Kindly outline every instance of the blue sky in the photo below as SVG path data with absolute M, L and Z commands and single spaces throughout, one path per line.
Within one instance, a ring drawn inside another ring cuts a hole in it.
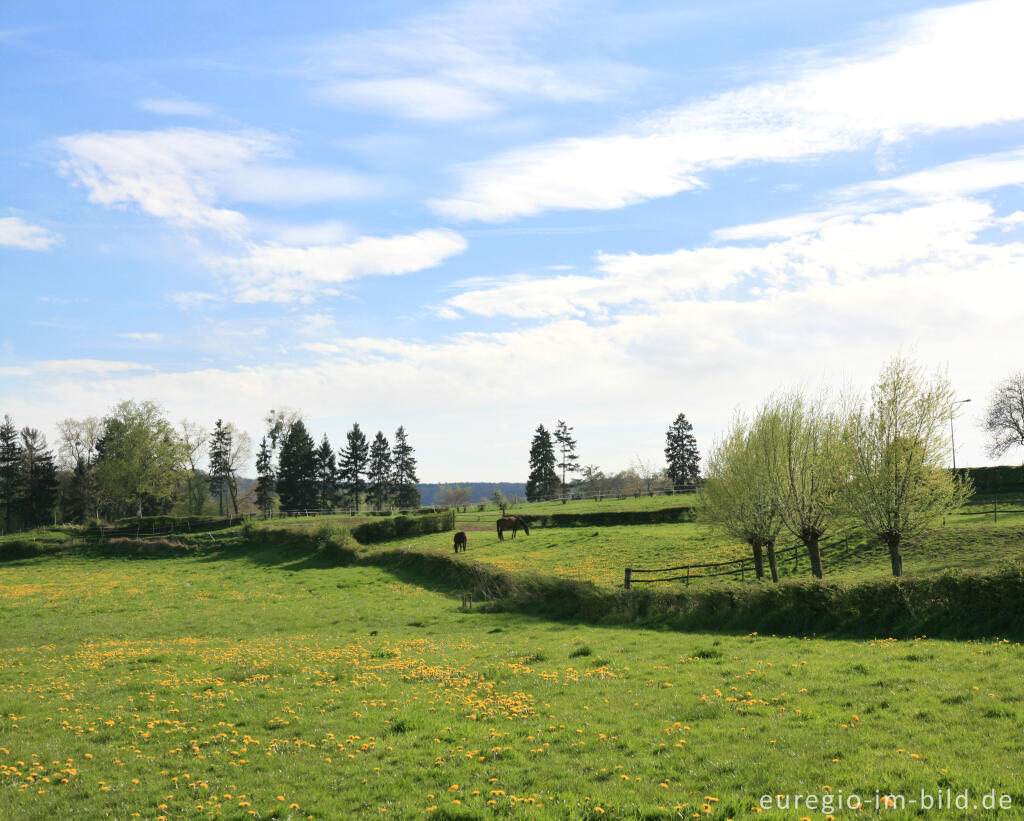
M 582 461 L 614 472 L 637 458 L 659 463 L 666 428 L 682 410 L 706 448 L 738 409 L 752 409 L 770 391 L 794 385 L 868 387 L 886 359 L 899 352 L 948 372 L 961 396 L 973 399 L 957 422 L 957 463 L 987 464 L 978 417 L 995 382 L 1018 369 L 1024 242 L 1023 6 L 1015 0 L 963 4 L 915 2 L 522 2 L 288 4 L 181 2 L 175 4 L 7 2 L 0 11 L 0 272 L 5 302 L 0 339 L 0 410 L 51 435 L 61 418 L 101 414 L 120 398 L 154 399 L 176 420 L 230 420 L 258 439 L 267 409 L 290 406 L 338 445 L 353 421 L 372 432 L 407 427 L 426 481 L 522 480 L 532 430 L 560 418 L 575 426 Z

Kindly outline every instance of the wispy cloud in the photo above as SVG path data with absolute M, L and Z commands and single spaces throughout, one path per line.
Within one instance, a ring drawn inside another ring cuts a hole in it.
M 148 112 L 166 116 L 208 117 L 214 113 L 214 108 L 208 105 L 183 99 L 143 99 L 138 102 L 139 108 Z
M 560 317 L 602 317 L 638 306 L 659 310 L 667 305 L 700 301 L 770 300 L 781 294 L 805 292 L 819 283 L 848 284 L 863 280 L 891 276 L 906 277 L 930 271 L 966 276 L 979 265 L 1006 266 L 1024 271 L 1024 247 L 976 242 L 977 234 L 997 223 L 989 204 L 962 199 L 882 213 L 840 215 L 781 241 L 761 245 L 705 247 L 660 254 L 599 254 L 596 274 L 542 277 L 463 292 L 445 302 L 444 310 L 486 316 L 503 315 L 544 319 Z
M 61 237 L 44 227 L 27 222 L 17 217 L 0 217 L 0 246 L 5 246 L 27 250 L 46 251 L 61 241 Z
M 226 272 L 234 284 L 237 300 L 248 302 L 310 300 L 314 294 L 333 290 L 330 286 L 367 276 L 390 276 L 406 274 L 436 266 L 448 258 L 464 251 L 467 246 L 465 239 L 456 232 L 440 229 L 386 237 L 362 237 L 346 244 L 302 247 L 271 244 L 251 244 L 245 256 L 211 258 L 208 262 L 213 269 Z
M 116 334 L 118 337 L 141 342 L 157 343 L 164 341 L 164 334 L 157 332 L 126 332 Z
M 495 114 L 516 100 L 557 102 L 597 101 L 636 83 L 645 73 L 631 66 L 607 60 L 545 59 L 537 53 L 544 28 L 554 26 L 558 14 L 569 2 L 498 1 L 455 3 L 439 13 L 417 15 L 393 27 L 351 34 L 319 45 L 313 50 L 309 69 L 318 84 L 317 96 L 324 102 L 379 111 L 393 116 L 422 120 L 461 121 Z
M 1009 78 L 1024 75 L 1024 53 L 1017 34 L 1024 26 L 1024 6 L 1014 0 L 988 1 L 926 11 L 902 20 L 897 33 L 842 59 L 806 61 L 795 78 L 749 85 L 654 116 L 621 132 L 592 137 L 567 139 L 512 151 L 455 169 L 461 184 L 453 196 L 430 202 L 435 211 L 455 219 L 501 221 L 557 209 L 612 209 L 702 186 L 702 174 L 751 162 L 789 162 L 896 142 L 911 136 L 1024 119 L 1024 97 L 1008 86 Z
M 60 138 L 56 143 L 68 155 L 59 167 L 88 190 L 90 202 L 113 207 L 132 206 L 177 226 L 189 229 L 202 228 L 237 237 L 247 234 L 250 221 L 239 211 L 222 207 L 224 203 L 255 203 L 288 206 L 368 196 L 381 190 L 378 181 L 343 170 L 301 167 L 269 163 L 287 157 L 288 142 L 261 130 L 232 133 L 183 128 L 152 131 L 119 131 L 87 133 Z

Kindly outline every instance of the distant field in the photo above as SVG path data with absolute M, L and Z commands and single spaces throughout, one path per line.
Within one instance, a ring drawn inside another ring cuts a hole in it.
M 808 794 L 845 803 L 836 818 L 917 818 L 918 810 L 880 811 L 876 795 L 968 794 L 973 802 L 994 791 L 1012 804 L 999 818 L 1024 818 L 1020 763 L 1024 652 L 1018 643 L 991 641 L 855 641 L 696 634 L 553 623 L 524 616 L 459 612 L 458 600 L 377 567 L 336 567 L 325 557 L 278 548 L 245 548 L 194 557 L 147 559 L 59 556 L 5 563 L 0 570 L 0 812 L 4 818 L 34 821 L 74 818 L 219 819 L 598 819 L 754 818 L 762 796 Z M 761 818 L 826 817 L 818 811 L 770 811 Z
M 514 540 L 499 541 L 491 519 L 476 519 L 460 516 L 457 525 L 467 531 L 470 545 L 465 558 L 513 571 L 527 571 L 595 582 L 601 585 L 622 585 L 624 568 L 656 568 L 719 562 L 750 556 L 749 548 L 701 523 L 688 523 L 606 527 L 532 528 L 529 537 L 521 532 Z M 918 575 L 956 567 L 971 569 L 993 568 L 1009 561 L 1024 561 L 1024 513 L 1000 513 L 996 522 L 991 515 L 959 515 L 950 517 L 946 524 L 908 542 L 904 549 L 904 568 L 906 575 Z M 847 543 L 824 549 L 825 575 L 837 578 L 865 578 L 892 574 L 887 549 L 871 544 L 853 531 L 854 535 Z M 419 550 L 449 553 L 453 550 L 450 532 L 398 540 L 376 546 L 380 548 L 400 545 Z M 805 551 L 801 549 L 796 567 L 791 556 L 780 561 L 780 573 L 806 576 L 810 571 Z M 795 544 L 792 537 L 782 537 L 779 549 Z M 824 545 L 834 541 L 833 537 L 825 537 Z

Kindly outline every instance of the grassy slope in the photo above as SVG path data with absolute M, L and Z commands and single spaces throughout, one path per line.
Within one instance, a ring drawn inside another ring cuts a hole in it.
M 515 615 L 460 613 L 455 600 L 379 568 L 332 566 L 319 555 L 265 548 L 175 559 L 112 559 L 66 555 L 4 564 L 0 584 L 0 809 L 10 818 L 348 818 L 610 818 L 747 817 L 763 793 L 860 793 L 872 817 L 875 790 L 916 795 L 946 789 L 1009 793 L 1015 808 L 1003 817 L 1022 817 L 1020 729 L 1024 649 L 1006 642 L 878 641 L 857 642 L 721 636 L 554 624 Z

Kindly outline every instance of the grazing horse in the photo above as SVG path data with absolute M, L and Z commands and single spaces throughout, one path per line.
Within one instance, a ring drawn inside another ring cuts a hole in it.
M 518 516 L 506 516 L 497 520 L 496 527 L 499 540 L 504 541 L 503 531 L 511 528 L 512 534 L 513 540 L 519 528 L 523 529 L 528 536 L 529 534 L 529 528 L 525 520 Z
M 460 531 L 454 534 L 454 552 L 458 553 L 460 550 L 465 553 L 468 542 L 465 532 Z

